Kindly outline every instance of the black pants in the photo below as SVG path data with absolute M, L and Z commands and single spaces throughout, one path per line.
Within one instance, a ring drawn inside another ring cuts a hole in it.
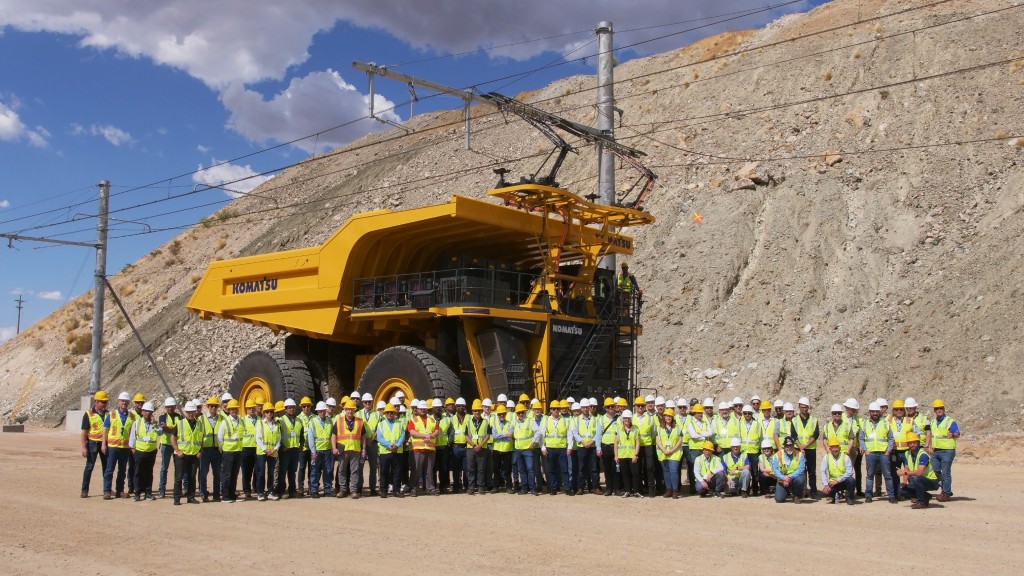
M 210 494 L 208 486 L 208 477 L 212 469 L 213 481 L 213 496 L 218 499 L 221 495 L 221 489 L 223 481 L 221 473 L 221 452 L 215 447 L 205 447 L 201 449 L 200 457 L 199 482 L 200 495 L 207 498 Z
M 692 451 L 688 445 L 684 443 L 682 450 L 683 454 L 682 459 L 683 461 L 680 466 L 680 478 L 682 475 L 682 469 L 685 465 L 687 480 L 688 490 L 690 494 L 695 494 L 695 479 L 693 461 L 690 456 Z M 681 481 L 679 486 L 682 486 Z
M 137 450 L 133 456 L 135 476 L 133 484 L 135 495 L 152 495 L 153 471 L 156 460 L 157 451 L 145 452 Z
M 587 492 L 592 492 L 600 486 L 596 463 L 596 446 L 592 446 L 588 448 L 579 448 L 573 452 L 578 466 L 575 471 L 575 475 L 577 487 Z
M 487 451 L 484 447 L 478 451 L 467 448 L 467 473 L 468 477 L 467 492 L 470 493 L 477 491 L 483 492 L 486 488 L 486 473 Z
M 174 483 L 174 490 L 173 494 L 175 502 L 179 502 L 182 495 L 182 485 L 183 479 L 187 479 L 187 493 L 184 495 L 189 499 L 194 499 L 197 483 L 196 479 L 199 463 L 199 459 L 198 455 L 184 455 L 180 457 L 175 454 L 174 461 L 175 468 Z
M 241 451 L 234 452 L 228 451 L 222 452 L 222 470 L 221 475 L 223 483 L 223 494 L 226 499 L 231 500 L 237 499 L 237 480 L 240 470 L 242 455 Z
M 544 467 L 545 468 L 544 460 L 542 452 L 539 446 L 532 449 L 534 474 L 533 485 L 536 490 L 541 490 L 546 487 Z
M 492 452 L 494 474 L 493 481 L 494 489 L 500 489 L 511 490 L 512 486 L 511 475 L 512 451 L 504 452 L 495 450 Z
M 816 449 L 806 448 L 804 452 L 808 480 L 807 485 L 807 490 L 811 496 L 815 496 L 818 494 L 817 473 L 818 465 L 817 467 Z
M 387 495 L 389 486 L 393 495 L 400 494 L 401 488 L 401 462 L 407 456 L 403 453 L 380 452 L 378 458 L 380 465 L 380 495 Z
M 616 470 L 616 462 L 614 454 L 614 447 L 610 444 L 602 444 L 602 454 L 601 458 L 604 469 L 605 477 L 605 485 L 606 491 L 613 493 L 621 489 L 621 485 L 619 475 Z
M 453 471 L 453 492 L 463 491 L 468 487 L 467 468 L 466 464 L 467 460 L 467 450 L 465 444 L 452 446 L 451 466 Z
M 635 462 L 630 458 L 620 458 L 618 461 L 620 471 L 619 473 L 623 491 L 628 494 L 639 492 L 640 486 L 640 481 L 639 462 Z
M 443 493 L 447 491 L 450 485 L 451 447 L 447 446 L 436 447 L 436 458 L 435 465 L 437 477 L 436 484 L 439 490 Z
M 641 446 L 639 451 L 641 469 L 643 473 L 642 489 L 646 491 L 649 496 L 654 496 L 656 493 L 657 477 L 664 475 L 658 474 L 661 470 L 656 454 L 656 448 L 653 444 L 649 446 Z
M 298 490 L 303 491 L 307 485 L 307 481 L 311 483 L 312 468 L 311 464 L 311 451 L 308 449 L 304 449 L 300 451 L 298 458 L 297 467 Z
M 494 479 L 494 461 L 493 446 L 488 446 L 481 452 L 486 452 L 485 459 L 485 470 L 486 486 L 488 490 L 495 488 Z
M 296 481 L 296 477 L 298 461 L 301 451 L 299 448 L 282 449 L 279 451 L 280 471 L 277 479 L 275 492 L 280 496 L 285 493 L 287 480 L 287 493 L 294 496 L 297 492 Z
M 243 447 L 241 454 L 241 466 L 242 486 L 243 494 L 247 496 L 251 495 L 254 491 L 252 487 L 256 465 L 256 447 Z
M 851 456 L 855 471 L 856 491 L 856 495 L 864 496 L 863 489 L 864 484 L 863 479 L 863 468 L 862 466 L 863 456 L 858 450 L 855 455 Z
M 851 477 L 839 483 L 832 487 L 831 492 L 828 496 L 834 501 L 838 501 L 839 499 L 844 497 L 849 500 L 854 499 L 855 489 L 855 479 Z
M 774 495 L 777 479 L 773 476 L 764 476 L 759 470 L 757 476 L 758 477 L 759 489 L 758 494 L 762 495 L 769 494 Z
M 760 494 L 760 489 L 761 475 L 758 469 L 758 463 L 759 455 L 756 453 L 747 453 L 748 464 L 750 465 L 750 474 L 751 478 L 750 483 L 750 493 L 755 495 Z

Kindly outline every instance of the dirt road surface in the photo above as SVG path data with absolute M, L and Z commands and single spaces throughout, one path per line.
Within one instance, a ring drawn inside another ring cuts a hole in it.
M 242 574 L 445 574 L 460 573 L 601 574 L 624 573 L 681 574 L 749 571 L 756 558 L 771 572 L 825 573 L 845 574 L 909 570 L 909 574 L 1010 574 L 1024 557 L 1021 533 L 1024 495 L 1019 468 L 966 458 L 955 466 L 955 500 L 923 511 L 909 510 L 909 503 L 829 506 L 823 502 L 779 505 L 764 499 L 643 499 L 496 495 L 344 500 L 329 499 L 172 506 L 170 499 L 136 503 L 130 500 L 103 501 L 100 471 L 95 469 L 90 499 L 78 498 L 83 465 L 77 435 L 31 428 L 26 434 L 0 434 L 0 574 L 156 574 L 221 568 Z M 110 560 L 116 547 L 131 562 Z

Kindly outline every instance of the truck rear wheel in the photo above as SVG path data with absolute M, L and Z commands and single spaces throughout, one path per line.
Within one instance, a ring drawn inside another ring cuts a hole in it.
M 229 391 L 243 408 L 250 399 L 260 406 L 264 403 L 291 398 L 298 403 L 303 396 L 316 400 L 313 380 L 307 367 L 304 362 L 285 359 L 284 352 L 279 350 L 259 350 L 250 353 L 240 360 L 233 370 Z
M 451 369 L 432 354 L 420 348 L 409 346 L 396 346 L 384 350 L 375 356 L 367 365 L 359 381 L 358 390 L 360 394 L 369 393 L 374 396 L 374 403 L 381 400 L 388 401 L 397 391 L 402 391 L 408 398 L 425 399 L 454 397 L 459 395 L 460 381 Z

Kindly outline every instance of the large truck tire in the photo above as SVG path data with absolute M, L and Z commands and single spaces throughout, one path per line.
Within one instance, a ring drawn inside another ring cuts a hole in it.
M 251 399 L 261 406 L 265 402 L 273 402 L 293 398 L 297 404 L 304 396 L 316 400 L 314 383 L 308 368 L 303 361 L 286 360 L 284 352 L 280 350 L 258 350 L 248 354 L 237 363 L 232 373 L 229 391 L 244 409 L 246 402 Z
M 387 401 L 397 392 L 402 390 L 408 398 L 425 399 L 442 398 L 459 396 L 460 382 L 455 373 L 435 356 L 426 350 L 411 346 L 395 346 L 384 350 L 375 356 L 367 365 L 359 381 L 358 388 L 360 395 L 367 393 L 372 394 L 375 403 L 381 400 Z

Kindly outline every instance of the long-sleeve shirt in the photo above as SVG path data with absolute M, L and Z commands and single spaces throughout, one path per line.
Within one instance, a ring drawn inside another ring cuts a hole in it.
M 575 449 L 577 447 L 582 447 L 584 440 L 578 431 L 580 423 L 589 426 L 590 422 L 595 420 L 596 417 L 593 416 L 585 418 L 581 416 L 571 423 L 568 434 L 569 448 Z M 603 433 L 600 422 L 596 421 L 597 424 L 595 432 L 595 436 L 591 439 L 595 444 L 599 444 L 601 434 Z
M 226 426 L 220 426 L 220 424 L 217 428 L 216 442 L 216 446 L 221 449 L 223 444 L 225 431 Z M 230 420 L 232 424 L 236 427 L 239 425 L 239 419 L 236 417 L 232 417 L 228 415 L 224 417 Z
M 861 426 L 859 434 L 859 443 L 861 450 L 865 449 L 866 443 L 866 433 L 865 431 L 869 423 L 876 424 L 870 420 L 868 420 Z M 891 428 L 887 428 L 887 447 L 886 452 L 891 452 L 894 447 L 894 439 Z M 877 422 L 881 422 L 881 418 L 880 420 Z
M 315 446 L 316 441 L 315 426 L 311 423 L 315 420 L 318 420 L 321 425 L 326 425 L 331 421 L 328 419 L 323 419 L 318 415 L 309 419 L 309 424 L 306 428 L 306 434 L 308 446 L 311 454 L 316 454 L 317 450 Z
M 779 458 L 772 458 L 772 470 L 777 480 L 782 480 L 787 477 L 794 478 L 804 475 L 806 470 L 806 459 L 802 457 L 800 452 L 796 452 L 791 456 L 783 450 L 778 453 Z M 788 467 L 793 458 L 799 458 L 799 463 L 797 468 L 793 473 L 788 475 L 781 472 L 779 464 L 781 462 Z
M 828 453 L 822 460 L 819 469 L 819 478 L 823 487 L 828 486 L 830 482 L 829 475 L 829 461 L 832 455 Z M 854 467 L 850 458 L 846 453 L 841 452 L 840 455 L 845 467 L 845 472 L 836 481 L 843 482 L 854 475 Z
M 405 444 L 406 434 L 405 426 L 396 419 L 393 423 L 385 419 L 378 425 L 377 432 L 377 441 L 382 454 L 390 453 L 392 447 L 401 447 Z M 393 444 L 387 439 L 384 433 L 384 429 L 393 430 L 396 426 L 400 429 L 400 434 L 397 441 Z
M 136 426 L 132 425 L 129 438 L 129 448 L 134 449 L 136 442 Z M 150 422 L 143 422 L 146 429 L 147 433 L 151 430 L 155 428 L 159 429 L 157 422 L 154 421 Z
M 714 435 L 713 426 L 707 426 L 706 430 L 699 430 L 694 425 L 696 418 L 689 423 L 687 427 L 686 432 L 691 439 L 698 439 L 705 440 L 709 439 Z M 704 420 L 701 421 L 703 424 Z
M 269 421 L 263 420 L 263 423 L 257 422 L 256 429 L 255 439 L 258 449 L 264 453 L 268 451 L 274 452 L 276 454 L 280 447 L 280 434 L 278 434 L 277 440 L 273 446 L 267 447 L 263 441 L 262 432 L 264 425 L 268 426 L 273 431 L 278 425 L 274 420 Z
M 535 447 L 539 447 L 544 439 L 544 432 L 543 428 L 537 420 L 533 418 L 525 418 L 524 421 L 530 424 L 533 435 L 532 442 Z M 513 427 L 512 431 L 513 437 L 515 432 L 515 427 L 521 424 L 517 418 L 513 423 Z

